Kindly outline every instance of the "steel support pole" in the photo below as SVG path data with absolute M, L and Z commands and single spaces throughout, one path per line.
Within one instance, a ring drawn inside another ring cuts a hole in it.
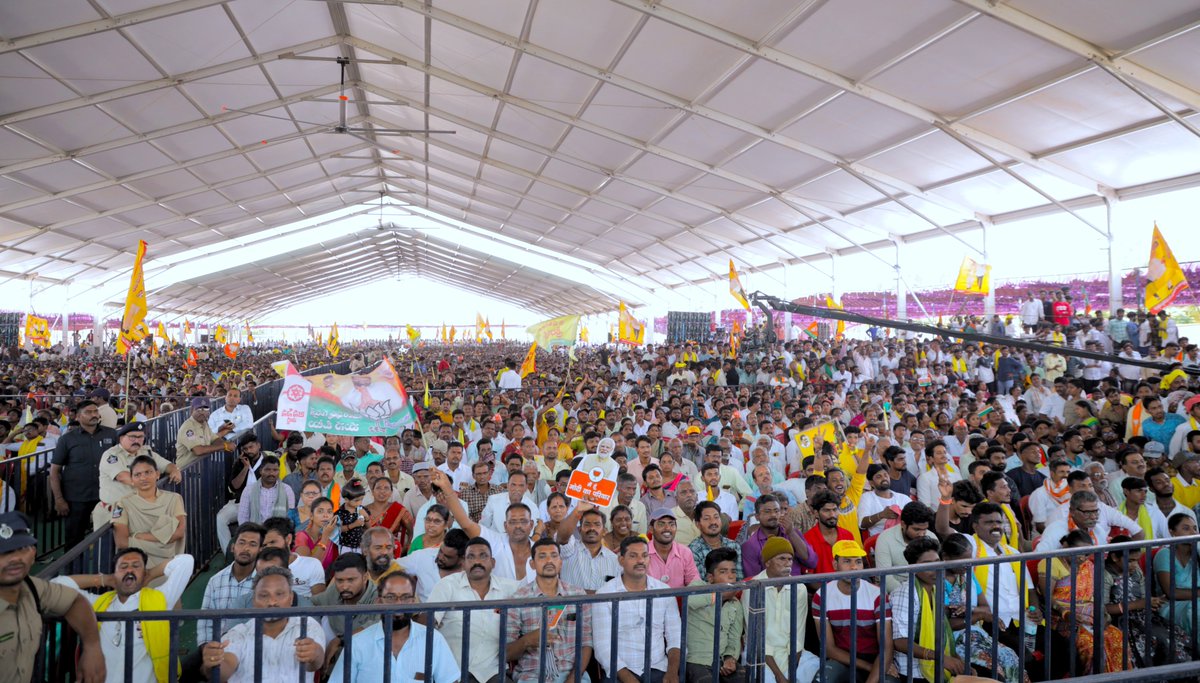
M 901 320 L 908 320 L 907 305 L 907 292 L 902 275 L 903 270 L 902 265 L 902 239 L 898 236 L 893 239 L 893 243 L 895 248 L 895 261 L 894 265 L 895 275 L 896 319 Z
M 1121 277 L 1120 273 L 1116 266 L 1113 225 L 1114 199 L 1106 196 L 1104 200 L 1106 219 L 1105 223 L 1108 257 L 1109 313 L 1110 317 L 1117 309 L 1123 308 L 1123 297 Z
M 989 232 L 995 225 L 989 220 L 980 220 L 983 262 L 985 266 L 990 266 L 990 259 L 988 249 L 988 242 Z M 984 314 L 989 317 L 995 314 L 995 282 L 989 284 L 988 290 L 984 300 Z

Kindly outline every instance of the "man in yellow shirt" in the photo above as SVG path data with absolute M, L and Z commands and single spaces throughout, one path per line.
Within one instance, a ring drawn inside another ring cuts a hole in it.
M 1185 451 L 1181 451 L 1174 457 L 1173 464 L 1177 472 L 1174 482 L 1174 499 L 1187 510 L 1192 510 L 1200 501 L 1200 454 Z
M 825 475 L 829 490 L 837 495 L 840 500 L 838 525 L 852 534 L 857 542 L 861 544 L 861 533 L 859 525 L 858 507 L 865 488 L 867 468 L 871 462 L 866 448 L 857 448 L 852 444 L 845 444 L 842 462 L 852 458 L 856 468 L 850 473 L 840 467 L 831 468 Z

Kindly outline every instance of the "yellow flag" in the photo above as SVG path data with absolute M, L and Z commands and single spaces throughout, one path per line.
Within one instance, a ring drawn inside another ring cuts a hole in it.
M 425 388 L 423 400 L 423 405 L 425 408 L 429 408 L 431 404 L 431 400 L 430 387 L 428 380 L 425 380 Z
M 248 343 L 254 343 L 254 338 L 250 324 L 248 320 L 245 321 L 246 341 Z
M 193 328 L 189 320 L 185 319 L 184 326 L 184 331 L 183 329 L 185 335 L 189 335 L 193 333 Z
M 50 340 L 50 327 L 47 319 L 31 315 L 27 315 L 24 336 L 26 341 L 35 346 L 48 349 L 51 345 Z
M 171 341 L 163 323 L 161 321 L 157 324 L 156 333 L 157 337 L 169 342 Z
M 417 341 L 420 337 L 420 332 L 409 324 L 406 324 L 406 332 L 411 344 L 415 345 Z
M 568 315 L 546 320 L 527 327 L 526 333 L 533 335 L 534 341 L 539 344 L 542 348 L 549 349 L 555 346 L 571 346 L 575 343 L 580 315 Z
M 451 325 L 449 333 L 449 341 L 452 342 L 454 341 L 457 334 L 457 328 Z
M 139 241 L 122 319 L 121 330 L 118 336 L 116 346 L 117 352 L 125 355 L 133 345 L 151 334 L 145 323 L 146 315 L 148 311 L 143 273 L 143 262 L 147 248 L 146 241 Z
M 819 433 L 826 443 L 836 444 L 837 440 L 837 434 L 834 422 L 830 421 L 799 432 L 794 437 L 802 457 L 805 457 L 814 455 L 814 440 Z
M 159 355 L 159 349 L 156 338 L 151 337 L 151 357 L 156 359 Z
M 537 344 L 535 341 L 531 346 L 520 368 L 519 375 L 523 378 L 536 371 L 536 356 Z
M 1155 224 L 1146 276 L 1147 282 L 1145 293 L 1145 307 L 1152 314 L 1157 314 L 1171 304 L 1181 292 L 1189 287 L 1186 277 L 1156 224 Z
M 506 339 L 506 328 L 505 321 L 506 320 L 502 319 L 501 332 L 501 337 L 502 339 Z
M 968 257 L 964 257 L 956 281 L 954 290 L 959 293 L 987 295 L 990 290 L 990 276 L 991 266 L 980 264 Z
M 619 306 L 618 338 L 618 342 L 626 343 L 637 345 L 644 343 L 645 324 L 635 319 L 622 301 Z
M 490 327 L 490 320 L 485 317 L 484 326 L 484 332 L 490 341 L 494 340 L 493 332 Z
M 218 325 L 216 329 L 214 334 L 215 340 L 218 344 L 222 344 L 227 343 L 228 339 L 227 331 L 225 329 L 222 325 Z
M 826 306 L 831 309 L 844 310 L 843 305 L 834 301 L 831 296 L 826 296 Z M 844 335 L 845 329 L 845 321 L 838 319 L 836 328 L 835 337 L 839 339 Z
M 749 312 L 751 308 L 737 274 L 733 260 L 729 259 L 729 286 L 731 295 Z
M 337 358 L 340 353 L 340 347 L 337 324 L 335 322 L 330 330 L 328 343 L 325 345 L 327 350 L 333 358 Z
M 483 335 L 484 337 L 485 322 L 481 314 L 477 312 L 476 328 L 475 333 L 477 343 L 482 341 Z
M 584 343 L 588 343 L 588 329 L 585 325 L 580 332 L 580 340 Z

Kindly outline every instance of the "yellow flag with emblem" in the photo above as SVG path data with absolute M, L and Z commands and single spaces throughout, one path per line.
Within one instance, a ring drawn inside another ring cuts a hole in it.
M 117 352 L 123 355 L 128 353 L 133 344 L 151 335 L 145 321 L 148 310 L 143 272 L 143 262 L 147 248 L 146 241 L 139 241 L 129 288 L 126 299 L 120 331 L 117 338 L 116 347 Z
M 955 284 L 954 291 L 961 293 L 987 295 L 990 290 L 990 278 L 991 266 L 978 263 L 969 257 L 964 257 Z
M 520 368 L 519 374 L 521 378 L 523 378 L 532 373 L 536 372 L 536 356 L 537 344 L 535 341 L 531 346 Z
M 222 325 L 218 325 L 214 333 L 215 339 L 218 344 L 222 344 L 227 343 L 228 339 L 228 335 L 226 329 Z
M 406 324 L 406 333 L 410 341 L 410 345 L 415 345 L 417 341 L 420 337 L 420 332 L 416 329 L 410 324 Z
M 171 340 L 165 328 L 164 324 L 160 321 L 157 325 L 156 332 L 156 336 L 161 339 L 169 343 Z
M 32 315 L 27 315 L 25 329 L 25 341 L 35 346 L 48 349 L 51 345 L 50 338 L 50 327 L 48 319 Z
M 826 443 L 837 444 L 837 431 L 834 422 L 830 421 L 798 432 L 794 437 L 800 452 L 802 458 L 815 455 L 815 447 L 814 443 L 817 436 L 820 435 Z
M 1157 314 L 1171 304 L 1181 292 L 1190 286 L 1179 264 L 1156 224 L 1153 231 L 1150 256 L 1146 274 L 1145 305 L 1150 313 Z

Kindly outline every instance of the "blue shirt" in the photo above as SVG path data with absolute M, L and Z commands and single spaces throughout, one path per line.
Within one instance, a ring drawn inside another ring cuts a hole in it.
M 1141 423 L 1143 435 L 1163 445 L 1164 449 L 1169 449 L 1172 438 L 1177 427 L 1181 424 L 1186 421 L 1186 418 L 1175 413 L 1165 413 L 1164 420 L 1161 425 L 1155 422 L 1147 416 Z
M 392 682 L 418 681 L 417 674 L 423 674 L 422 680 L 432 683 L 454 683 L 460 680 L 460 670 L 444 637 L 437 630 L 431 631 L 417 622 L 410 622 L 409 635 L 398 655 L 392 657 L 390 673 Z M 390 656 L 391 644 L 386 642 L 382 623 L 377 623 L 353 636 L 352 659 L 350 663 L 350 682 L 355 683 L 374 683 L 383 679 L 385 649 Z M 344 681 L 344 649 L 333 667 L 329 680 L 339 682 Z M 433 638 L 432 654 L 430 662 L 431 672 L 425 669 L 426 633 Z

